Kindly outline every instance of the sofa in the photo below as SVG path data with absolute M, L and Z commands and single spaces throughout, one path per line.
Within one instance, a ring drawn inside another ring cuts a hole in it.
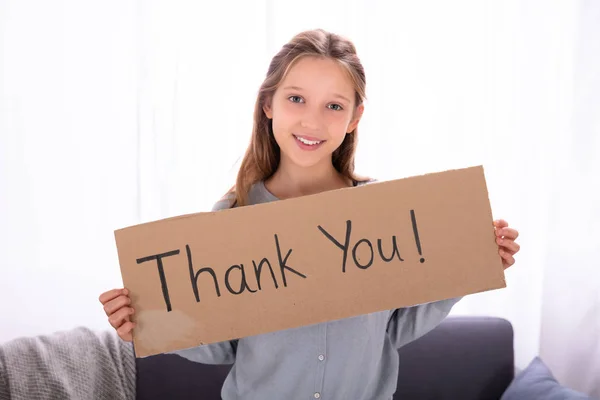
M 510 323 L 504 319 L 492 317 L 466 317 L 450 316 L 432 331 L 399 350 L 400 362 L 397 390 L 394 399 L 473 400 L 500 399 L 514 377 L 513 329 Z M 136 360 L 136 374 L 137 400 L 182 399 L 220 399 L 221 386 L 231 366 L 225 365 L 206 365 L 192 362 L 175 355 L 163 354 Z
M 94 331 L 85 327 L 31 337 L 22 337 L 0 344 L 0 400 L 99 400 L 220 399 L 221 386 L 231 367 L 227 365 L 207 365 L 191 362 L 177 355 L 162 354 L 144 358 L 135 358 L 133 345 L 118 338 L 113 330 Z M 399 350 L 400 367 L 395 399 L 419 400 L 423 399 L 502 400 L 591 400 L 589 396 L 561 385 L 538 356 L 523 370 L 515 374 L 513 355 L 513 328 L 505 319 L 490 317 L 462 317 L 450 316 L 430 332 Z

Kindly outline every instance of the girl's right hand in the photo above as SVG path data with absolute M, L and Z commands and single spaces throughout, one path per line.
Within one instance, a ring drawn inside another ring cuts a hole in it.
M 134 309 L 130 307 L 131 301 L 128 290 L 123 288 L 110 290 L 101 294 L 99 300 L 103 306 L 109 322 L 116 331 L 118 335 L 122 340 L 130 342 L 133 340 L 132 331 L 135 325 L 130 319 L 134 312 Z

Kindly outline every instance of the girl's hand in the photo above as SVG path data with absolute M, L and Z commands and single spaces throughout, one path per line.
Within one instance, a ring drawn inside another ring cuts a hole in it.
M 134 309 L 130 307 L 131 301 L 128 295 L 129 293 L 127 289 L 121 289 L 113 289 L 101 294 L 99 300 L 102 304 L 105 312 L 111 325 L 116 331 L 118 335 L 122 340 L 130 342 L 133 340 L 132 331 L 135 325 L 130 319 L 130 316 L 134 314 Z
M 519 234 L 517 230 L 509 227 L 508 223 L 504 220 L 501 219 L 494 222 L 496 237 L 496 242 L 499 246 L 498 252 L 502 259 L 504 269 L 507 269 L 515 263 L 515 255 L 520 249 L 520 245 L 515 242 Z

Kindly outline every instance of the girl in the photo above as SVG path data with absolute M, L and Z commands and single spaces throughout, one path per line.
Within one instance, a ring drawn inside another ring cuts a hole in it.
M 319 29 L 298 34 L 273 58 L 256 102 L 251 142 L 246 152 L 234 187 L 214 206 L 213 211 L 312 194 L 368 182 L 354 174 L 354 161 L 357 139 L 357 127 L 363 113 L 365 93 L 365 74 L 352 42 Z M 352 399 L 356 400 L 391 399 L 396 388 L 399 359 L 397 349 L 430 331 L 446 317 L 458 298 L 260 335 L 172 352 L 193 361 L 207 364 L 224 363 L 234 364 L 222 388 L 223 399 Z M 101 295 L 100 300 L 111 324 L 123 340 L 131 341 L 134 324 L 130 318 L 133 314 L 127 289 L 114 289 Z M 519 233 L 502 220 L 495 223 L 499 252 L 506 268 L 514 263 L 514 255 L 520 249 L 514 241 Z

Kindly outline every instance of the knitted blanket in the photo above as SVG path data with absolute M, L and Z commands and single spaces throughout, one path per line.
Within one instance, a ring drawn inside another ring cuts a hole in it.
M 136 366 L 132 343 L 122 341 L 113 331 L 95 332 L 86 328 L 81 327 L 72 330 L 34 337 L 18 338 L 0 345 L 0 400 L 102 400 L 131 400 L 135 399 Z

